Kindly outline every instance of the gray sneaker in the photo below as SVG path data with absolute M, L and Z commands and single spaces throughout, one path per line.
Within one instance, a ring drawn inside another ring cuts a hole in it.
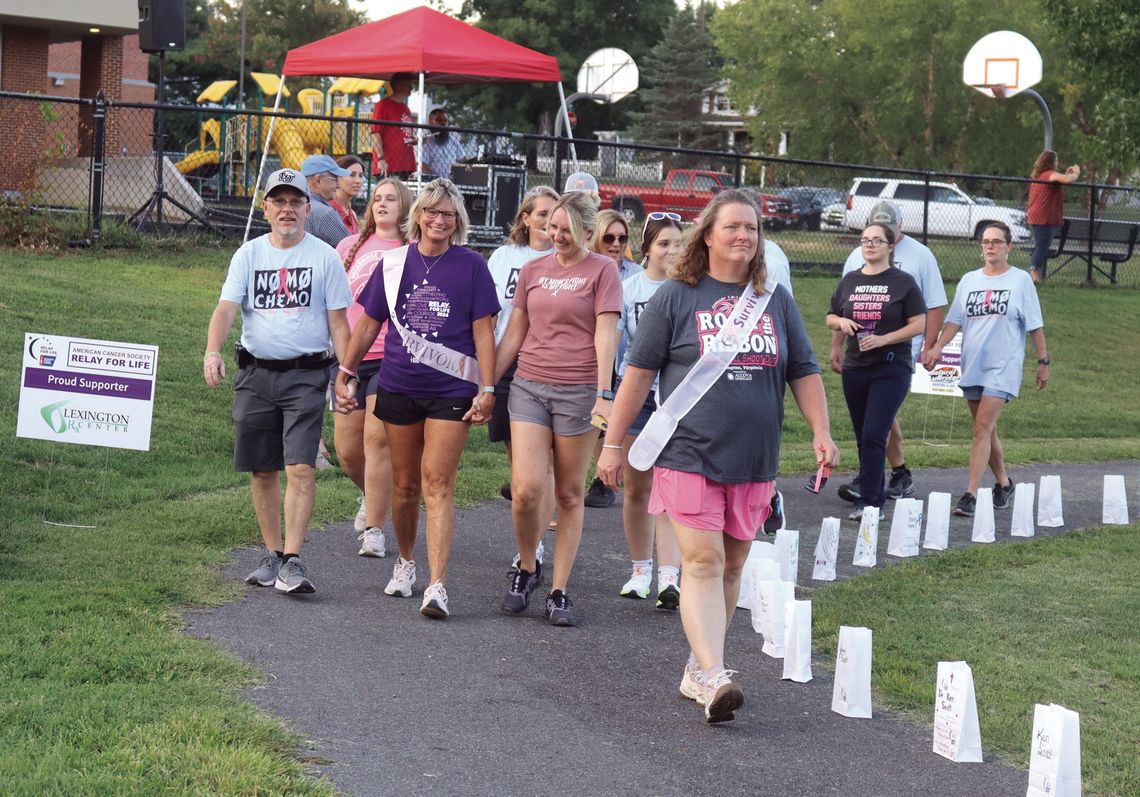
M 992 494 L 993 502 L 994 509 L 1006 509 L 1010 504 L 1010 500 L 1013 496 L 1015 491 L 1015 486 L 1011 479 L 1009 484 L 1005 486 L 995 483 Z
M 268 587 L 273 586 L 278 576 L 282 560 L 272 551 L 266 554 L 259 562 L 258 567 L 247 576 L 245 580 L 247 584 Z
M 275 590 L 290 594 L 313 593 L 315 589 L 312 583 L 308 578 L 305 568 L 296 556 L 283 563 L 280 568 L 276 577 Z
M 556 590 L 546 597 L 544 615 L 551 625 L 569 627 L 576 626 L 576 621 L 572 609 L 572 603 L 562 590 Z
M 525 611 L 529 604 L 529 600 L 536 587 L 541 583 L 542 567 L 541 561 L 536 561 L 536 568 L 533 573 L 517 568 L 512 578 L 511 586 L 504 596 L 501 603 L 501 609 L 505 614 L 516 615 Z

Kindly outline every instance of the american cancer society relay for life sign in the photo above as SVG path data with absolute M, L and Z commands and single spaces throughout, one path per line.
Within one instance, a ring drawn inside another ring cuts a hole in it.
M 83 445 L 149 450 L 158 349 L 154 346 L 25 333 L 22 378 L 16 436 Z

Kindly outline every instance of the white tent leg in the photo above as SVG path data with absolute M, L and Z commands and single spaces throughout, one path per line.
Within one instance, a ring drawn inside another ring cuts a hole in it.
M 570 140 L 570 150 L 571 158 L 574 164 L 575 171 L 579 171 L 579 165 L 573 140 L 573 132 L 569 117 L 565 94 L 561 81 L 557 83 L 560 100 L 560 108 L 566 128 L 568 137 Z
M 258 189 L 261 183 L 270 144 L 272 140 L 275 123 L 277 119 L 276 113 L 278 112 L 284 86 L 284 75 L 281 75 L 273 107 L 274 116 L 270 117 L 270 124 L 265 143 L 262 149 L 262 155 L 256 179 L 251 196 L 251 203 L 247 219 L 247 223 L 243 237 L 243 243 L 248 240 L 257 199 Z
M 425 76 L 423 70 L 419 74 L 419 91 L 420 99 L 419 118 L 418 120 L 420 125 L 426 124 L 427 113 L 426 108 L 425 81 Z M 416 180 L 417 185 L 422 185 L 422 162 L 424 131 L 421 127 L 417 129 L 417 157 Z

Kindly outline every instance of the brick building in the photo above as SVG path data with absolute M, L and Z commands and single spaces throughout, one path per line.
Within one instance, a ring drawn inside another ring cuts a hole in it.
M 73 0 L 6 0 L 0 7 L 0 90 L 64 97 L 93 98 L 101 88 L 108 100 L 154 101 L 154 86 L 147 81 L 147 57 L 138 48 L 138 0 L 101 0 L 92 3 Z M 90 156 L 93 141 L 89 108 L 61 103 L 40 103 L 0 97 L 0 139 L 5 142 L 5 168 L 0 173 L 0 192 L 24 195 L 36 189 L 36 170 L 45 160 Z M 151 152 L 149 120 L 134 119 L 126 129 L 111 116 L 106 131 L 107 155 Z

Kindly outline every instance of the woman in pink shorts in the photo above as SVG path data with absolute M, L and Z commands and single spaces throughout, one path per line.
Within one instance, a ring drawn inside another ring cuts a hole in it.
M 737 600 L 743 566 L 757 531 L 768 514 L 778 468 L 785 388 L 789 386 L 811 430 L 818 463 L 838 464 L 838 452 L 830 435 L 826 399 L 819 368 L 795 302 L 783 287 L 775 286 L 763 313 L 736 347 L 736 357 L 689 413 L 683 416 L 655 463 L 649 511 L 669 514 L 682 554 L 681 618 L 691 650 L 679 690 L 703 706 L 707 722 L 726 722 L 743 703 L 743 693 L 724 664 L 725 637 Z M 616 486 L 627 463 L 621 443 L 659 373 L 661 401 L 665 402 L 716 337 L 748 283 L 763 298 L 767 281 L 758 208 L 745 193 L 730 189 L 717 196 L 703 212 L 674 268 L 674 279 L 659 288 L 642 313 L 613 410 L 597 470 L 608 485 Z

